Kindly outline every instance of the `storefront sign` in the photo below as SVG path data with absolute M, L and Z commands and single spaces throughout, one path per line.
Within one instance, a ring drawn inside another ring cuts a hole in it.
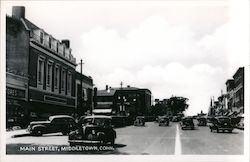
M 8 87 L 7 86 L 6 91 L 7 96 L 11 97 L 24 98 L 25 98 L 25 90 L 22 90 Z

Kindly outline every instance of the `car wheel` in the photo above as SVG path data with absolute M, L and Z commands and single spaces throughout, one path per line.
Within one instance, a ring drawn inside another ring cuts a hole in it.
M 69 142 L 69 145 L 71 146 L 75 146 L 77 145 L 73 142 Z
M 115 142 L 115 138 L 114 137 L 111 141 L 111 145 L 114 146 Z
M 219 133 L 219 129 L 217 129 L 217 133 Z
M 229 130 L 229 133 L 232 133 L 232 130 Z
M 62 131 L 63 136 L 64 135 L 65 135 L 69 134 L 65 131 Z
M 42 130 L 36 130 L 34 133 L 34 135 L 38 136 L 42 136 Z

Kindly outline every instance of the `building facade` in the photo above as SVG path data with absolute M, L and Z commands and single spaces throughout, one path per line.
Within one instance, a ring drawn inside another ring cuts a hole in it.
M 88 77 L 78 72 L 76 72 L 76 92 L 77 96 L 76 101 L 76 107 L 78 116 L 86 115 L 88 114 L 92 114 L 93 106 L 93 79 L 90 77 Z
M 233 106 L 232 111 L 234 111 L 238 113 L 239 114 L 244 114 L 244 67 L 240 67 L 233 76 L 235 88 L 234 91 L 234 108 Z
M 113 88 L 106 86 L 106 90 L 98 90 L 97 93 L 97 104 L 96 109 L 112 109 L 111 114 L 115 116 L 122 116 L 129 117 L 127 116 L 134 117 L 140 115 L 147 116 L 150 108 L 151 106 L 151 91 L 147 89 L 142 89 L 134 87 L 130 87 L 130 86 L 118 88 Z
M 92 94 L 93 80 L 90 78 L 76 72 L 76 60 L 73 56 L 69 40 L 58 40 L 48 33 L 25 18 L 25 7 L 15 6 L 12 11 L 12 16 L 6 16 L 6 98 L 6 117 L 7 127 L 10 127 L 14 125 L 19 125 L 24 126 L 30 122 L 28 121 L 46 119 L 49 115 L 62 114 L 72 115 L 78 112 L 83 111 L 92 104 Z M 78 98 L 77 98 L 79 90 L 78 91 L 79 81 L 82 81 L 83 101 Z M 81 100 L 82 106 L 77 103 Z

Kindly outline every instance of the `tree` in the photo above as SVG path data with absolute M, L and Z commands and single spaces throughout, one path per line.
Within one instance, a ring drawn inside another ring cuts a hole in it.
M 183 113 L 183 111 L 185 111 L 187 109 L 189 105 L 187 104 L 188 98 L 183 97 L 179 97 L 176 96 L 169 98 L 167 104 L 167 105 L 170 109 L 173 114 L 173 115 L 177 115 L 179 113 Z

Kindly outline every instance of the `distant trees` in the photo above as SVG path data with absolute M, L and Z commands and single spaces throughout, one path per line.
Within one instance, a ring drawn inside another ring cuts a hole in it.
M 187 104 L 188 98 L 182 97 L 178 97 L 174 96 L 176 97 L 170 97 L 172 98 L 168 99 L 168 103 L 167 107 L 169 107 L 171 112 L 174 114 L 172 115 L 178 115 L 176 114 L 184 112 L 187 109 L 189 105 Z
M 157 99 L 155 105 L 154 104 L 151 108 L 150 114 L 156 116 L 166 115 L 169 114 L 176 115 L 180 113 L 182 113 L 187 109 L 189 105 L 187 103 L 189 98 L 181 97 L 174 96 L 168 99 L 165 99 L 161 101 Z

